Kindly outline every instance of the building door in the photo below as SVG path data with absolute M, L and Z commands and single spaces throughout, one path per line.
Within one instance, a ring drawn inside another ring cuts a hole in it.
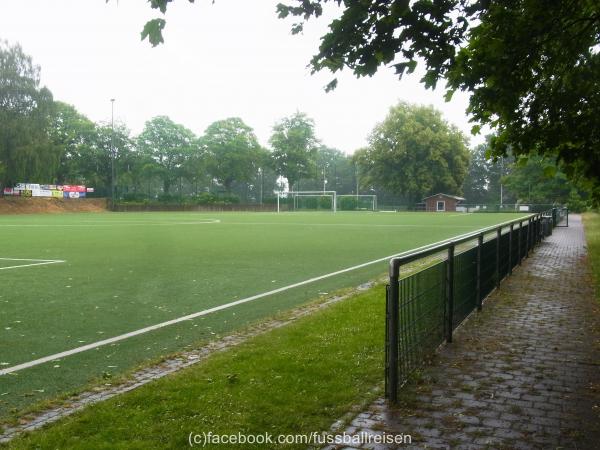
M 437 201 L 437 211 L 445 211 L 445 201 Z

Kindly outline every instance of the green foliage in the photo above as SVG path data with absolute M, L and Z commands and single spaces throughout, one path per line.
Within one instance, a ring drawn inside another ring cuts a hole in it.
M 369 146 L 356 152 L 355 159 L 359 166 L 361 175 L 367 184 L 377 184 L 395 193 L 407 195 L 412 203 L 429 194 L 440 192 L 459 194 L 468 168 L 469 154 L 466 145 L 466 139 L 460 131 L 443 120 L 440 112 L 430 107 L 421 106 L 400 102 L 397 106 L 393 107 L 384 121 L 375 127 L 369 138 Z
M 163 193 L 168 194 L 174 181 L 183 174 L 185 163 L 198 151 L 195 143 L 196 138 L 192 132 L 183 126 L 175 123 L 169 118 L 165 116 L 158 116 L 146 122 L 144 129 L 137 139 L 137 147 L 139 152 L 155 164 L 154 168 L 146 167 L 146 170 L 159 175 L 163 182 Z
M 471 151 L 471 155 L 468 172 L 464 180 L 462 189 L 467 204 L 491 204 L 500 203 L 500 187 L 502 174 L 507 174 L 508 166 L 514 159 L 510 157 L 502 157 L 494 161 L 488 153 L 490 136 L 488 136 L 488 142 L 484 144 L 480 144 Z M 511 195 L 505 192 L 504 196 Z
M 571 182 L 557 164 L 555 159 L 543 156 L 532 155 L 521 163 L 514 163 L 508 169 L 508 174 L 501 180 L 506 186 L 517 198 L 517 202 L 536 204 L 567 204 L 571 210 L 578 211 L 585 209 L 590 193 Z
M 473 131 L 478 132 L 481 125 L 488 124 L 498 132 L 491 144 L 496 156 L 506 154 L 509 148 L 514 155 L 537 153 L 558 156 L 570 177 L 582 175 L 600 186 L 600 142 L 596 131 L 599 127 L 600 91 L 600 53 L 598 49 L 600 30 L 600 4 L 594 0 L 582 0 L 575 5 L 570 2 L 534 1 L 517 0 L 508 2 L 458 1 L 433 2 L 428 0 L 408 1 L 387 0 L 360 2 L 337 2 L 342 8 L 341 17 L 333 21 L 311 63 L 313 71 L 328 69 L 335 72 L 348 67 L 358 76 L 372 75 L 382 66 L 392 65 L 399 76 L 412 71 L 420 58 L 425 63 L 425 74 L 421 81 L 428 87 L 434 87 L 440 79 L 446 79 L 448 96 L 458 89 L 471 92 L 469 111 L 477 124 Z M 321 4 L 328 0 L 297 0 L 290 5 L 279 4 L 279 17 L 296 16 L 304 20 L 321 14 Z M 295 24 L 293 30 L 301 28 L 301 24 Z
M 372 75 L 382 66 L 392 64 L 399 76 L 411 71 L 420 57 L 424 62 L 426 71 L 422 81 L 428 87 L 434 87 L 438 80 L 446 78 L 448 95 L 459 89 L 472 92 L 469 111 L 477 125 L 487 124 L 495 128 L 498 134 L 491 143 L 496 156 L 504 154 L 510 149 L 516 156 L 533 152 L 557 155 L 571 175 L 583 174 L 596 185 L 600 184 L 600 146 L 597 134 L 600 99 L 600 54 L 597 50 L 600 33 L 600 4 L 593 0 L 583 0 L 577 3 L 540 1 L 481 2 L 463 1 L 433 2 L 425 0 L 412 2 L 387 0 L 375 2 L 343 2 L 341 17 L 332 22 L 311 64 L 314 71 L 326 69 L 336 72 L 347 66 L 358 76 Z M 304 20 L 321 14 L 320 4 L 327 0 L 297 1 L 294 6 L 279 4 L 279 17 L 296 16 Z
M 273 126 L 273 133 L 270 139 L 270 143 L 273 149 L 272 156 L 274 167 L 277 173 L 285 177 L 288 181 L 290 189 L 295 188 L 297 182 L 302 178 L 310 177 L 313 173 L 315 169 L 317 149 L 318 142 L 314 133 L 314 121 L 306 116 L 304 113 L 297 112 L 291 116 L 284 118 Z
M 86 117 L 79 113 L 73 106 L 60 102 L 55 102 L 49 130 L 49 134 L 54 146 L 60 149 L 60 164 L 56 173 L 56 181 L 60 184 L 64 183 L 85 182 L 85 178 L 90 175 L 84 168 L 89 163 L 83 159 L 90 157 L 92 147 L 96 140 L 96 125 Z
M 0 187 L 12 185 L 29 177 L 33 177 L 40 182 L 52 182 L 54 173 L 59 165 L 59 151 L 49 140 L 47 131 L 53 109 L 52 95 L 48 89 L 39 86 L 40 68 L 34 65 L 30 57 L 24 54 L 19 44 L 12 46 L 0 39 Z
M 156 46 L 159 44 L 164 42 L 162 35 L 162 31 L 164 28 L 166 23 L 164 19 L 157 19 L 159 18 L 150 20 L 146 23 L 141 33 L 141 39 L 143 40 L 147 37 L 152 45 L 152 46 Z
M 585 228 L 586 239 L 588 246 L 588 255 L 595 283 L 596 297 L 600 304 L 600 215 L 597 210 L 594 212 L 590 212 L 583 215 L 583 221 Z
M 154 198 L 150 199 L 146 194 L 138 192 L 133 192 L 129 193 L 125 193 L 122 197 L 120 204 L 125 205 L 153 205 L 157 206 L 174 205 L 195 205 L 199 206 L 210 205 L 228 205 L 240 203 L 240 198 L 234 194 L 216 194 L 207 192 L 203 192 L 192 196 L 183 196 L 176 194 L 161 194 Z
M 264 160 L 264 152 L 261 148 L 252 129 L 239 118 L 229 118 L 229 119 L 213 122 L 206 130 L 204 136 L 200 138 L 200 146 L 207 156 L 208 166 L 210 172 L 216 180 L 224 186 L 226 192 L 230 192 L 234 181 L 249 182 Z
M 518 0 L 499 2 L 463 0 L 445 1 L 417 0 L 335 1 L 342 11 L 332 22 L 310 64 L 314 72 L 325 70 L 337 72 L 347 67 L 358 77 L 372 75 L 383 66 L 394 68 L 399 77 L 414 71 L 419 61 L 423 61 L 425 73 L 421 81 L 428 87 L 435 87 L 439 80 L 446 80 L 447 101 L 457 89 L 471 92 L 469 111 L 475 124 L 472 132 L 477 133 L 482 125 L 489 125 L 497 132 L 490 146 L 497 157 L 510 152 L 516 156 L 531 154 L 551 155 L 558 158 L 570 178 L 586 177 L 592 184 L 592 194 L 596 202 L 600 202 L 600 140 L 597 131 L 600 127 L 600 64 L 600 3 L 596 0 L 583 0 L 576 2 L 533 0 Z M 301 33 L 304 22 L 323 13 L 323 4 L 330 0 L 288 0 L 276 7 L 279 18 L 297 17 L 301 20 L 292 25 L 292 33 Z M 152 25 L 151 43 L 162 41 L 162 27 Z M 150 5 L 164 13 L 170 0 L 153 0 Z M 328 90 L 336 88 L 337 78 L 327 85 Z
M 345 211 L 349 211 L 356 210 L 358 207 L 358 202 L 356 198 L 357 197 L 342 197 L 340 200 L 339 205 L 339 209 Z
M 287 203 L 288 207 L 289 205 L 290 210 L 295 209 L 302 211 L 303 210 L 321 210 L 332 211 L 332 196 L 321 196 L 317 195 L 308 197 L 300 196 L 295 199 L 295 201 L 293 197 L 289 197 L 281 203 Z

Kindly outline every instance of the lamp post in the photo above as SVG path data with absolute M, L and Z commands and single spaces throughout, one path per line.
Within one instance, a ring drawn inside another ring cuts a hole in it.
M 110 143 L 111 165 L 111 207 L 114 211 L 115 207 L 115 178 L 114 161 L 115 157 L 114 146 L 114 106 L 115 98 L 110 99 L 111 103 L 111 138 Z

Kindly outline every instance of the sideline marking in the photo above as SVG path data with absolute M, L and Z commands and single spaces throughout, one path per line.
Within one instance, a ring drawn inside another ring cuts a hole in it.
M 354 266 L 312 278 L 266 292 L 204 310 L 123 334 L 75 348 L 6 368 L 0 370 L 0 376 L 12 373 L 79 353 L 120 341 L 171 325 L 190 320 L 232 307 L 295 288 L 338 275 L 362 268 L 410 253 L 453 241 L 478 230 L 476 230 L 466 233 L 433 243 L 392 255 L 370 261 Z M 494 225 L 495 227 L 503 226 L 510 221 Z
M 12 258 L 8 258 L 0 257 L 0 260 L 11 261 L 31 261 L 34 263 L 26 264 L 21 264 L 12 266 L 0 267 L 0 270 L 5 270 L 19 268 L 36 266 L 54 264 L 67 262 L 63 260 L 52 260 L 34 259 Z
M 296 226 L 309 227 L 313 226 L 328 227 L 350 227 L 373 228 L 449 228 L 467 228 L 471 229 L 472 225 L 438 225 L 408 224 L 370 224 L 348 223 L 318 223 L 286 222 L 276 223 L 278 222 L 223 222 L 222 225 L 261 225 L 259 226 L 267 225 Z

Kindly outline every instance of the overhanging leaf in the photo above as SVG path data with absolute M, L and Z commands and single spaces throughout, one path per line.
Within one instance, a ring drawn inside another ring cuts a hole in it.
M 141 33 L 141 40 L 143 40 L 147 37 L 152 46 L 154 47 L 161 43 L 165 42 L 162 35 L 162 31 L 164 28 L 166 23 L 164 19 L 157 18 L 151 20 L 146 23 L 142 32 Z

